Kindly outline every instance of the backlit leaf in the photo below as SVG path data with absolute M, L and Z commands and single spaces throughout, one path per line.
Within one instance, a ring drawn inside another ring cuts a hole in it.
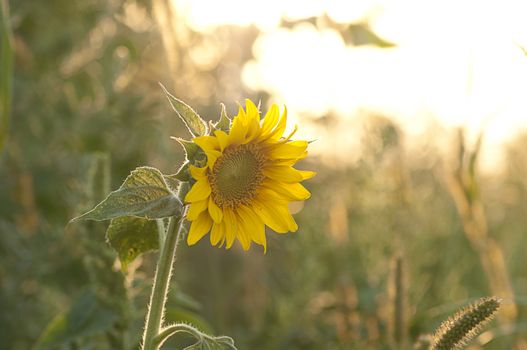
M 222 102 L 221 107 L 221 112 L 219 121 L 214 125 L 216 129 L 228 132 L 230 127 L 231 121 L 229 117 L 227 115 L 225 106 Z
M 159 170 L 149 167 L 139 167 L 134 170 L 126 179 L 119 189 L 110 193 L 107 197 L 92 210 L 72 220 L 75 221 L 82 219 L 87 219 L 100 221 L 125 216 L 134 216 L 149 219 L 154 219 L 173 216 L 177 214 L 181 211 L 182 205 L 175 193 L 173 187 Z M 174 182 L 171 178 L 169 182 Z
M 168 92 L 166 88 L 161 84 L 160 84 L 172 107 L 183 121 L 193 136 L 203 136 L 207 134 L 207 127 L 205 122 L 192 108 L 182 101 L 178 99 Z
M 135 217 L 119 217 L 112 220 L 107 230 L 106 235 L 107 240 L 112 247 L 117 252 L 123 270 L 125 270 L 129 264 L 141 254 L 158 249 L 159 245 L 158 225 L 156 221 Z

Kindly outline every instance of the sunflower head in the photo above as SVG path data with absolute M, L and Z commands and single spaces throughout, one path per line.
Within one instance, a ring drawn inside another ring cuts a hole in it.
M 246 110 L 240 107 L 228 130 L 215 130 L 206 136 L 195 137 L 192 141 L 199 146 L 206 156 L 206 161 L 200 166 L 190 165 L 190 174 L 195 181 L 185 198 L 185 202 L 190 204 L 187 214 L 187 220 L 192 221 L 187 239 L 188 245 L 193 245 L 209 232 L 211 244 L 230 248 L 237 238 L 244 250 L 249 250 L 252 241 L 266 248 L 265 225 L 279 233 L 294 232 L 298 227 L 288 208 L 289 202 L 309 199 L 310 193 L 299 183 L 313 176 L 315 172 L 298 170 L 292 167 L 297 161 L 306 157 L 308 141 L 291 141 L 291 137 L 296 129 L 289 135 L 284 137 L 287 119 L 287 109 L 280 115 L 278 107 L 273 104 L 262 120 L 258 110 L 252 101 L 246 99 Z

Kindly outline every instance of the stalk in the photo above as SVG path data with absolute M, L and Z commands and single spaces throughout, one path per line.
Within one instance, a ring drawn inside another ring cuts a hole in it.
M 9 19 L 9 10 L 7 0 L 0 0 L 0 152 L 4 146 L 7 140 L 9 124 L 9 118 L 11 106 L 13 75 L 13 57 L 12 34 Z
M 173 265 L 176 257 L 176 250 L 181 236 L 184 219 L 184 215 L 179 216 L 175 216 L 171 218 L 161 250 L 158 261 L 148 310 L 146 317 L 142 348 L 144 350 L 157 350 L 160 346 L 154 343 L 154 339 L 161 331 L 164 316 L 169 284 L 171 278 Z M 183 201 L 184 197 L 188 191 L 188 184 L 182 184 L 178 193 L 178 197 Z

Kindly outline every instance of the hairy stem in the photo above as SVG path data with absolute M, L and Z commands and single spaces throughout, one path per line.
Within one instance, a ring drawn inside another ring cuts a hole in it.
M 9 117 L 11 106 L 13 75 L 13 57 L 12 34 L 9 19 L 9 15 L 8 0 L 0 0 L 0 152 L 7 141 L 9 122 Z
M 154 343 L 154 338 L 159 334 L 162 324 L 165 312 L 165 306 L 168 292 L 168 288 L 172 273 L 172 269 L 176 254 L 176 249 L 181 236 L 184 219 L 184 215 L 179 216 L 175 216 L 171 218 L 161 250 L 158 261 L 148 310 L 146 318 L 142 349 L 145 350 L 157 350 L 160 346 Z M 183 183 L 179 190 L 178 197 L 182 200 L 188 191 L 188 185 Z

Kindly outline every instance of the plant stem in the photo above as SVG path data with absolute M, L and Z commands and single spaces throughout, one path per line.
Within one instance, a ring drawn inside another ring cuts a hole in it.
M 171 218 L 161 250 L 158 261 L 148 310 L 146 318 L 142 349 L 145 350 L 157 350 L 158 346 L 153 341 L 160 331 L 165 313 L 165 306 L 168 292 L 168 288 L 172 273 L 172 269 L 175 258 L 176 249 L 181 235 L 184 215 L 179 216 L 175 216 Z M 182 200 L 188 191 L 188 184 L 182 184 L 179 190 L 178 197 Z
M 1 151 L 7 140 L 9 125 L 9 117 L 11 106 L 12 93 L 13 75 L 13 57 L 12 34 L 9 19 L 9 15 L 8 0 L 0 0 L 0 83 L 0 151 Z

